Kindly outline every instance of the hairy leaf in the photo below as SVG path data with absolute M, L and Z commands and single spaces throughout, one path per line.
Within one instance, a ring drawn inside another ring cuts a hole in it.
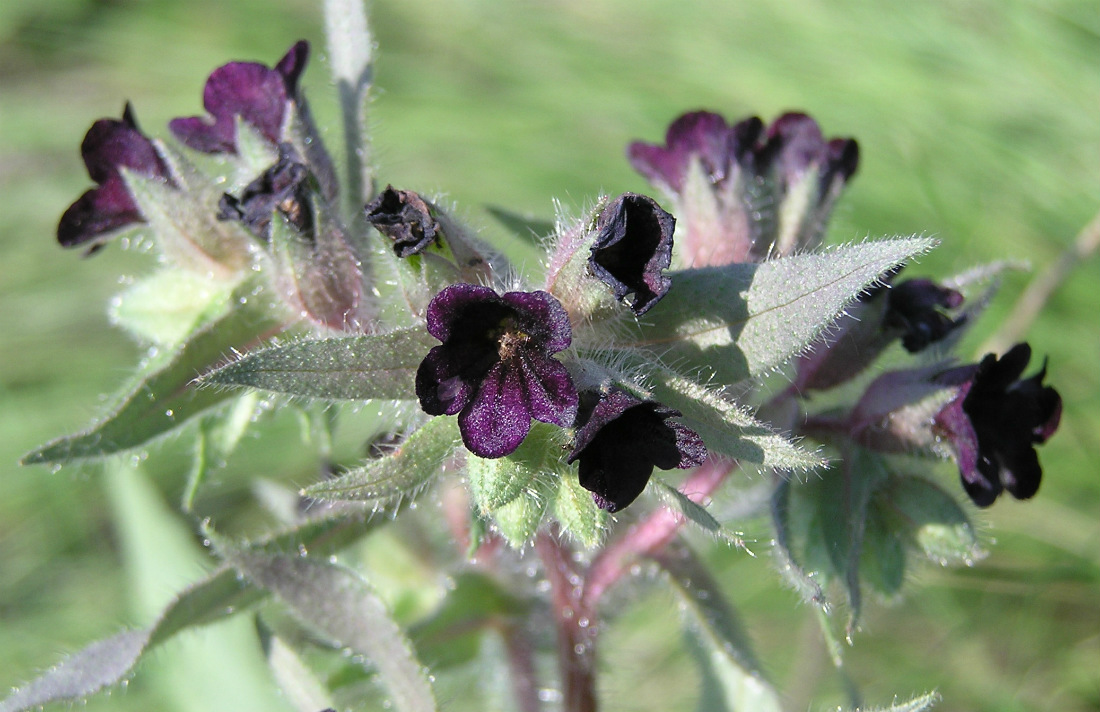
M 285 697 L 298 712 L 314 712 L 328 708 L 335 708 L 336 704 L 329 692 L 305 663 L 291 645 L 269 629 L 257 618 L 257 627 L 265 656 L 272 674 Z
M 165 609 L 156 623 L 145 629 L 125 632 L 94 643 L 65 659 L 35 680 L 16 690 L 0 703 L 0 712 L 19 712 L 37 707 L 52 701 L 81 698 L 122 681 L 146 652 L 183 630 L 213 623 L 247 609 L 264 598 L 268 593 L 243 581 L 231 567 L 223 566 L 177 596 Z M 311 550 L 322 556 L 345 546 L 351 541 L 360 537 L 386 518 L 365 519 L 362 509 L 345 509 L 303 522 L 298 526 L 257 541 L 248 546 L 255 551 Z
M 929 692 L 918 696 L 904 702 L 897 702 L 887 707 L 864 708 L 855 712 L 926 712 L 934 707 L 934 706 L 940 699 L 940 695 L 935 692 Z
M 786 438 L 772 430 L 725 396 L 669 369 L 656 365 L 654 395 L 657 400 L 682 412 L 686 424 L 700 435 L 710 452 L 723 455 L 744 463 L 750 463 L 781 470 L 809 470 L 825 464 L 819 456 L 801 449 Z
M 244 386 L 293 395 L 329 399 L 363 400 L 374 399 L 406 400 L 415 398 L 414 379 L 417 367 L 429 350 L 438 343 L 423 328 L 411 328 L 378 335 L 347 337 L 302 341 L 255 351 L 203 377 L 200 382 L 205 385 Z
M 782 708 L 777 692 L 767 679 L 751 648 L 749 641 L 737 614 L 705 567 L 685 545 L 681 544 L 659 555 L 656 560 L 669 575 L 669 580 L 689 617 L 688 631 L 697 646 L 704 673 L 706 695 L 701 710 L 739 712 L 780 712 Z
M 883 490 L 881 504 L 901 520 L 899 527 L 928 558 L 937 563 L 944 565 L 970 564 L 984 556 L 979 544 L 977 536 L 968 516 L 956 499 L 930 481 L 917 476 L 892 476 Z
M 110 320 L 140 339 L 164 347 L 175 347 L 189 334 L 209 321 L 223 316 L 231 306 L 229 295 L 233 287 L 231 283 L 179 269 L 163 269 L 135 282 L 111 302 Z
M 849 245 L 817 254 L 796 255 L 756 264 L 732 264 L 728 266 L 687 270 L 672 275 L 673 289 L 647 314 L 639 336 L 626 344 L 648 347 L 670 362 L 716 378 L 719 383 L 730 384 L 767 373 L 807 347 L 844 309 L 864 289 L 891 268 L 934 247 L 935 241 L 923 238 L 903 238 Z
M 668 507 L 713 536 L 739 548 L 745 548 L 745 543 L 740 535 L 725 528 L 710 513 L 704 506 L 693 501 L 678 489 L 657 478 L 653 478 L 652 481 L 660 498 Z
M 336 478 L 319 482 L 304 489 L 301 494 L 312 498 L 331 501 L 342 500 L 364 501 L 377 503 L 388 502 L 413 495 L 441 471 L 445 462 L 455 451 L 459 443 L 457 423 L 454 418 L 437 417 L 429 420 L 405 440 L 397 450 L 373 460 Z
M 368 582 L 349 568 L 308 557 L 246 551 L 228 552 L 231 563 L 257 584 L 272 592 L 299 618 L 339 645 L 366 656 L 377 671 L 393 702 L 395 708 L 404 712 L 428 712 L 438 709 L 427 675 L 417 659 L 411 645 Z
M 579 480 L 573 473 L 567 472 L 561 476 L 559 486 L 552 504 L 553 515 L 561 525 L 564 533 L 572 536 L 585 547 L 590 549 L 598 546 L 603 539 L 607 520 L 607 513 L 596 505 L 591 493 L 580 485 Z
M 286 327 L 287 321 L 269 305 L 269 299 L 250 281 L 235 292 L 235 307 L 224 316 L 195 333 L 176 352 L 152 360 L 127 389 L 109 414 L 86 430 L 54 441 L 24 456 L 22 464 L 33 464 L 95 458 L 138 447 L 181 426 L 195 416 L 234 396 L 223 389 L 199 389 L 192 382 L 200 374 L 224 362 L 227 354 L 233 351 L 244 351 Z
M 537 422 L 532 424 L 529 434 L 512 454 L 501 458 L 481 458 L 471 454 L 467 459 L 467 470 L 474 501 L 482 513 L 491 513 L 515 500 L 531 482 L 544 473 L 558 471 L 561 467 L 564 432 L 561 428 Z

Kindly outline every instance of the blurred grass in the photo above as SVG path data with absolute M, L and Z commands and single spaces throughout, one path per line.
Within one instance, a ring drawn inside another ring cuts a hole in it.
M 833 135 L 855 135 L 865 159 L 832 224 L 833 241 L 916 232 L 935 235 L 945 244 L 912 271 L 942 275 L 984 261 L 1016 256 L 1045 267 L 1100 207 L 1100 4 L 1065 0 L 942 0 L 904 5 L 866 0 L 679 3 L 635 0 L 531 2 L 376 0 L 371 15 L 380 49 L 372 120 L 381 180 L 447 196 L 478 226 L 496 229 L 479 208 L 487 203 L 550 217 L 552 196 L 579 207 L 601 191 L 647 190 L 622 157 L 629 139 L 660 140 L 667 122 L 685 109 L 712 108 L 733 117 L 805 108 Z M 199 113 L 202 82 L 211 69 L 232 58 L 272 62 L 300 36 L 312 40 L 317 51 L 305 81 L 322 122 L 335 127 L 315 3 L 195 0 L 6 0 L 0 6 L 0 367 L 0 685 L 13 685 L 73 649 L 124 624 L 145 624 L 104 483 L 96 467 L 18 468 L 17 457 L 43 441 L 87 424 L 139 355 L 106 321 L 105 306 L 120 278 L 147 270 L 149 258 L 110 247 L 89 261 L 55 247 L 53 232 L 60 212 L 89 185 L 79 158 L 79 141 L 94 118 L 117 115 L 128 98 L 147 132 L 160 136 L 169 117 Z M 1066 399 L 1062 429 L 1040 453 L 1047 475 L 1040 497 L 1026 504 L 1004 501 L 980 516 L 993 555 L 970 571 L 923 570 L 902 602 L 872 608 L 849 656 L 853 675 L 873 704 L 939 686 L 950 710 L 1100 709 L 1100 480 L 1099 265 L 1094 257 L 1069 277 L 1029 336 L 1037 354 L 1050 354 L 1050 378 Z M 804 614 L 759 561 L 713 555 L 794 709 L 842 699 Z M 665 595 L 642 594 L 604 648 L 609 709 L 680 708 L 695 692 Z M 267 477 L 292 481 L 306 464 L 288 454 L 295 423 L 276 421 L 277 435 L 248 443 L 244 462 Z M 93 700 L 89 709 L 162 709 L 173 702 L 140 674 L 126 693 Z M 248 497 L 244 465 L 213 483 L 209 509 L 228 508 Z M 971 341 L 976 345 L 1008 311 L 1028 276 L 1013 274 Z M 171 465 L 156 478 L 162 498 L 175 503 L 183 486 L 183 464 Z

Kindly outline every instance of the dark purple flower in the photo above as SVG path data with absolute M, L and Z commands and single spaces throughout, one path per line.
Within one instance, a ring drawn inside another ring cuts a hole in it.
M 123 227 L 142 222 L 143 218 L 120 173 L 121 167 L 145 176 L 169 179 L 168 169 L 151 140 L 142 134 L 137 125 L 131 106 L 126 104 L 122 119 L 102 119 L 94 123 L 87 133 L 81 145 L 81 153 L 90 177 L 99 185 L 87 191 L 65 211 L 58 224 L 57 237 L 62 246 L 71 247 L 95 241 Z
M 732 177 L 736 169 L 747 162 L 763 131 L 763 123 L 758 117 L 750 117 L 730 127 L 721 115 L 704 111 L 697 111 L 682 115 L 671 123 L 667 131 L 665 147 L 636 141 L 628 146 L 628 156 L 632 166 L 652 183 L 664 186 L 675 194 L 684 190 L 684 182 L 691 160 L 698 160 L 709 183 L 718 184 Z
M 682 115 L 669 126 L 665 146 L 636 142 L 628 146 L 628 157 L 633 167 L 672 198 L 682 226 L 678 237 L 685 266 L 718 266 L 735 262 L 756 261 L 814 247 L 820 241 L 833 203 L 858 166 L 858 146 L 853 139 L 824 139 L 816 121 L 802 113 L 785 113 L 766 128 L 759 118 L 751 117 L 729 126 L 720 115 L 700 111 Z
M 396 190 L 390 184 L 365 207 L 367 221 L 392 241 L 395 254 L 402 259 L 421 252 L 431 245 L 438 243 L 441 236 L 441 228 L 439 222 L 433 217 L 430 205 L 418 194 L 412 191 Z
M 622 300 L 632 292 L 634 297 L 630 308 L 638 315 L 643 314 L 659 301 L 670 288 L 671 279 L 661 274 L 671 263 L 672 241 L 675 219 L 652 199 L 642 195 L 626 193 L 613 200 L 600 214 L 597 221 L 597 234 L 588 262 L 590 271 L 611 288 L 617 300 Z
M 272 215 L 277 211 L 294 226 L 302 236 L 312 238 L 314 230 L 314 216 L 309 190 L 310 169 L 301 162 L 292 145 L 284 143 L 279 145 L 279 160 L 242 190 L 240 198 L 225 193 L 219 203 L 218 218 L 222 220 L 237 220 L 244 224 L 255 234 L 265 240 L 270 240 Z
M 1020 378 L 1030 359 L 1031 349 L 1027 343 L 1016 345 L 999 359 L 993 354 L 987 354 L 976 367 L 971 367 L 973 376 L 961 385 L 957 394 L 935 417 L 934 430 L 949 441 L 954 450 L 964 489 L 978 507 L 988 507 L 1005 489 L 1017 499 L 1029 499 L 1038 490 L 1043 473 L 1033 446 L 1045 442 L 1058 428 L 1062 407 L 1060 395 L 1054 388 L 1042 384 L 1046 371 L 1046 365 L 1036 374 L 1024 380 Z
M 669 418 L 680 417 L 680 412 L 653 401 L 643 401 L 617 387 L 601 393 L 589 391 L 583 394 L 574 446 L 566 462 L 579 461 L 579 480 L 581 485 L 593 493 L 593 499 L 600 508 L 613 512 L 623 509 L 635 500 L 645 488 L 655 466 L 662 469 L 689 468 L 703 464 L 707 457 L 707 450 L 698 434 L 677 422 L 670 422 Z
M 431 415 L 458 414 L 460 433 L 467 448 L 480 457 L 497 458 L 513 453 L 529 432 L 531 419 L 566 427 L 573 424 L 577 409 L 577 391 L 565 366 L 550 355 L 566 349 L 571 343 L 571 328 L 566 310 L 553 296 L 543 291 L 498 293 L 487 287 L 463 283 L 449 286 L 434 297 L 427 309 L 427 327 L 430 334 L 444 343 L 431 349 L 416 373 L 416 392 L 423 410 Z
M 955 309 L 962 305 L 964 298 L 960 292 L 938 284 L 928 279 L 909 279 L 890 288 L 887 293 L 887 306 L 883 325 L 889 329 L 901 329 L 903 347 L 911 353 L 917 353 L 933 343 L 941 340 L 965 322 L 965 314 L 954 320 L 940 309 Z
M 182 143 L 195 150 L 207 153 L 236 153 L 236 116 L 250 124 L 262 135 L 273 143 L 279 143 L 290 102 L 296 99 L 299 78 L 305 67 L 309 52 L 309 43 L 299 40 L 273 68 L 254 62 L 234 62 L 221 66 L 212 72 L 204 87 L 203 104 L 210 117 L 199 116 L 173 119 L 169 124 L 170 130 Z

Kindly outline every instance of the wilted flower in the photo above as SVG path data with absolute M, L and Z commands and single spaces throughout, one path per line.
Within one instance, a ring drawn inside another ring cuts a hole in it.
M 669 422 L 670 418 L 680 417 L 681 412 L 652 401 L 642 400 L 619 388 L 612 388 L 605 392 L 588 391 L 582 394 L 575 444 L 566 462 L 579 461 L 579 480 L 581 485 L 593 493 L 594 500 L 600 508 L 613 512 L 623 509 L 635 500 L 645 488 L 655 466 L 662 469 L 689 468 L 703 464 L 708 452 L 697 433 L 677 422 Z
M 308 193 L 309 168 L 301 162 L 292 145 L 285 143 L 279 145 L 279 160 L 241 190 L 240 198 L 225 193 L 219 204 L 218 218 L 224 220 L 237 220 L 243 223 L 256 235 L 266 240 L 270 239 L 272 215 L 277 211 L 295 227 L 301 235 L 312 238 L 314 227 L 314 217 Z
M 858 146 L 853 139 L 824 139 L 816 122 L 805 114 L 789 113 L 778 118 L 765 130 L 759 118 L 751 117 L 729 126 L 718 114 L 700 111 L 682 115 L 668 127 L 665 146 L 636 142 L 629 145 L 628 154 L 632 166 L 675 201 L 682 228 L 680 259 L 684 266 L 711 266 L 758 260 L 812 248 L 820 242 L 833 203 L 858 166 Z
M 366 220 L 373 226 L 392 241 L 395 254 L 402 259 L 421 252 L 440 239 L 441 229 L 439 222 L 432 216 L 430 205 L 418 194 L 412 191 L 394 189 L 390 184 L 365 207 Z
M 433 298 L 427 309 L 427 328 L 430 334 L 444 343 L 431 349 L 416 373 L 416 392 L 423 410 L 431 415 L 458 414 L 460 431 L 466 447 L 475 454 L 489 459 L 513 453 L 529 432 L 531 419 L 566 427 L 572 425 L 577 412 L 577 392 L 565 365 L 551 357 L 571 344 L 571 327 L 565 310 L 553 296 L 545 292 L 510 292 L 500 295 L 488 287 L 469 284 L 450 285 Z
M 626 193 L 613 200 L 599 215 L 597 223 L 597 234 L 588 262 L 590 271 L 611 288 L 616 299 L 622 300 L 632 292 L 634 297 L 630 308 L 638 315 L 645 313 L 666 294 L 672 281 L 662 273 L 671 263 L 672 242 L 675 219 L 652 199 L 642 195 Z
M 263 136 L 274 144 L 280 141 L 290 102 L 294 101 L 298 92 L 298 81 L 308 59 L 309 42 L 298 41 L 272 69 L 262 64 L 251 62 L 233 62 L 222 66 L 213 71 L 204 86 L 203 105 L 211 117 L 189 117 L 173 119 L 169 124 L 170 130 L 182 143 L 195 150 L 207 153 L 237 153 L 236 116 L 251 125 Z
M 1019 380 L 1030 359 L 1031 350 L 1027 343 L 1016 345 L 999 359 L 993 354 L 986 355 L 973 371 L 973 376 L 959 388 L 958 394 L 935 416 L 935 430 L 948 440 L 954 450 L 964 489 L 977 506 L 990 506 L 1004 489 L 1018 499 L 1029 499 L 1039 488 L 1042 470 L 1033 446 L 1046 441 L 1058 427 L 1062 406 L 1060 395 L 1053 387 L 1042 385 L 1047 366 L 1028 379 Z
M 139 131 L 131 106 L 127 103 L 121 119 L 102 119 L 94 123 L 87 133 L 81 145 L 81 153 L 89 174 L 98 186 L 87 191 L 65 211 L 58 224 L 57 237 L 62 246 L 71 247 L 95 241 L 121 228 L 144 221 L 142 215 L 128 189 L 119 169 L 123 168 L 141 175 L 169 180 L 168 169 L 151 140 Z

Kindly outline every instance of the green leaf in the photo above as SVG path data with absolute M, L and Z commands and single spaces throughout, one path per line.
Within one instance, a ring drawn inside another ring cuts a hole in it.
M 886 597 L 896 596 L 904 583 L 907 561 L 907 555 L 905 538 L 899 535 L 890 517 L 883 513 L 882 497 L 877 493 L 872 499 L 871 505 L 868 509 L 860 571 L 862 581 L 880 594 Z
M 548 472 L 559 473 L 564 467 L 562 462 L 565 443 L 565 431 L 561 428 L 536 421 L 527 436 L 516 450 L 508 456 L 500 458 L 481 458 L 471 454 L 467 457 L 467 471 L 474 502 L 482 513 L 491 513 L 513 501 L 541 475 Z
M 425 670 L 417 660 L 411 645 L 368 582 L 352 569 L 310 557 L 244 551 L 226 553 L 232 564 L 257 584 L 271 591 L 301 620 L 337 644 L 365 656 L 377 671 L 393 702 L 395 708 L 404 712 L 429 712 L 438 709 Z
M 234 285 L 225 281 L 179 269 L 162 269 L 136 282 L 114 299 L 111 304 L 110 316 L 113 323 L 124 328 L 139 339 L 164 347 L 171 347 L 178 344 L 189 334 L 209 321 L 222 317 L 230 307 L 229 297 Z
M 556 473 L 546 473 L 538 476 L 527 482 L 516 498 L 492 512 L 491 517 L 497 529 L 511 546 L 518 548 L 526 544 L 535 534 L 558 488 L 560 475 Z
M 148 224 L 159 249 L 171 264 L 199 274 L 209 274 L 228 280 L 246 269 L 251 259 L 253 239 L 240 226 L 231 222 L 217 220 L 213 208 L 220 194 L 210 183 L 199 186 L 197 190 L 181 191 L 159 178 L 146 176 L 122 168 L 121 172 L 127 188 Z
M 263 339 L 282 331 L 288 323 L 270 306 L 268 297 L 250 281 L 235 292 L 234 307 L 227 314 L 198 331 L 176 351 L 150 361 L 107 416 L 83 431 L 54 441 L 24 456 L 21 464 L 33 464 L 95 458 L 138 447 L 181 426 L 193 417 L 233 397 L 231 393 L 223 389 L 204 389 L 195 387 L 194 378 L 223 362 L 227 353 L 247 350 Z
M 503 621 L 518 617 L 526 608 L 525 602 L 513 596 L 491 577 L 477 572 L 468 571 L 455 575 L 453 584 L 437 609 L 427 618 L 410 629 L 410 636 L 424 661 L 434 669 L 467 663 L 477 657 L 481 644 L 481 633 Z
M 793 483 L 789 480 L 783 479 L 778 484 L 772 497 L 771 510 L 775 536 L 772 552 L 778 569 L 785 582 L 800 595 L 804 602 L 814 604 L 815 608 L 826 606 L 826 601 L 820 574 L 816 571 L 806 568 L 797 558 L 792 548 L 795 541 L 802 541 L 809 526 L 807 522 L 813 509 L 802 505 L 802 500 L 794 498 Z
M 693 501 L 678 489 L 658 478 L 652 478 L 651 481 L 655 487 L 658 495 L 667 507 L 702 529 L 716 538 L 742 549 L 747 550 L 743 539 L 740 535 L 723 527 L 719 521 L 713 517 L 705 507 Z
M 686 424 L 699 434 L 710 452 L 726 456 L 744 463 L 750 463 L 781 470 L 809 470 L 823 465 L 824 461 L 816 454 L 807 452 L 772 430 L 722 394 L 657 364 L 650 364 L 656 371 L 653 375 L 657 382 L 654 388 L 654 398 L 662 403 L 681 411 Z
M 934 240 L 922 238 L 902 238 L 863 243 L 836 248 L 822 253 L 790 256 L 757 264 L 732 264 L 728 266 L 687 270 L 672 275 L 673 287 L 647 315 L 638 338 L 627 341 L 626 345 L 647 347 L 681 368 L 697 369 L 725 385 L 767 373 L 807 347 L 865 287 L 875 282 L 885 271 L 934 247 Z
M 429 350 L 439 343 L 422 328 L 410 328 L 379 335 L 348 337 L 301 341 L 251 352 L 235 361 L 201 378 L 202 385 L 244 386 L 293 395 L 329 399 L 363 400 L 374 399 L 415 399 L 414 380 L 416 369 Z
M 292 646 L 257 620 L 257 628 L 260 635 L 261 644 L 272 674 L 279 686 L 284 696 L 298 712 L 313 712 L 337 706 L 329 692 L 304 662 Z
M 780 712 L 782 708 L 777 692 L 767 679 L 751 648 L 747 635 L 735 611 L 705 567 L 683 543 L 671 547 L 655 559 L 668 574 L 668 578 L 688 616 L 688 632 L 696 646 L 704 676 L 705 694 L 699 710 L 738 712 Z
M 456 419 L 448 417 L 436 417 L 429 420 L 407 438 L 397 450 L 385 456 L 372 460 L 334 479 L 319 482 L 304 489 L 301 494 L 320 500 L 349 500 L 373 502 L 388 502 L 413 495 L 441 472 L 445 462 L 454 452 L 460 442 Z
M 916 546 L 931 560 L 942 565 L 969 565 L 986 555 L 980 547 L 977 535 L 965 511 L 955 498 L 928 480 L 914 476 L 895 476 L 890 478 L 883 492 L 891 511 L 902 520 L 902 526 Z
M 233 452 L 255 417 L 259 399 L 257 393 L 245 394 L 224 408 L 201 416 L 196 434 L 191 468 L 181 501 L 181 509 L 185 512 L 191 512 L 199 489 L 211 470 L 221 467 Z
M 935 692 L 929 692 L 911 699 L 905 702 L 895 703 L 888 707 L 862 708 L 854 712 L 926 712 L 934 707 L 934 706 L 940 699 L 940 695 Z
M 146 652 L 186 629 L 211 624 L 248 609 L 266 597 L 268 592 L 250 585 L 228 566 L 223 566 L 178 595 L 164 610 L 156 622 L 148 628 L 124 632 L 92 644 L 65 659 L 35 680 L 16 690 L 0 703 L 0 712 L 21 712 L 53 701 L 80 698 L 122 681 Z M 365 510 L 344 508 L 306 521 L 297 526 L 248 544 L 249 550 L 261 552 L 308 551 L 322 557 L 342 548 L 389 519 L 379 516 L 365 520 Z
M 552 504 L 552 511 L 554 516 L 562 526 L 563 533 L 570 535 L 586 548 L 593 549 L 602 542 L 606 531 L 607 513 L 596 505 L 591 493 L 580 485 L 579 480 L 572 472 L 566 472 L 560 478 L 559 487 Z

